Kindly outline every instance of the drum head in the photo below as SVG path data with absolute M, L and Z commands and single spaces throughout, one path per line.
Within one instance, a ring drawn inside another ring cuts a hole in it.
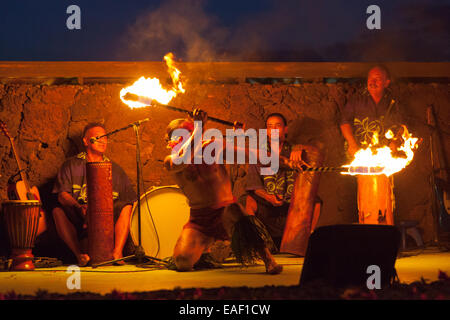
M 181 233 L 183 227 L 188 221 L 190 210 L 186 197 L 178 186 L 166 186 L 152 189 L 146 193 L 141 198 L 141 242 L 146 255 L 162 259 L 172 256 L 176 242 Z M 130 233 L 133 241 L 136 246 L 139 244 L 138 221 L 138 210 L 136 201 L 132 214 L 130 225 Z

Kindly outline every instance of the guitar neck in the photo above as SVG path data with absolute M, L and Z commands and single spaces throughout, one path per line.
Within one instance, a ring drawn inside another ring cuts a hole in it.
M 9 138 L 14 157 L 16 161 L 21 179 L 23 182 L 25 186 L 27 194 L 31 193 L 30 185 L 29 184 L 25 173 L 20 163 L 20 159 L 19 158 L 15 147 L 14 142 L 12 138 Z

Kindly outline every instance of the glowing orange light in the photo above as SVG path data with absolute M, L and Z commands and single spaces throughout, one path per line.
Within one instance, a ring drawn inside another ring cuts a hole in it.
M 354 172 L 342 172 L 342 174 L 347 174 L 354 175 L 358 174 L 373 175 L 386 174 L 384 175 L 389 176 L 400 171 L 410 164 L 414 156 L 414 152 L 417 148 L 419 139 L 412 136 L 407 130 L 406 126 L 402 126 L 404 130 L 403 131 L 402 138 L 404 142 L 395 150 L 393 150 L 387 146 L 376 148 L 372 147 L 378 144 L 378 135 L 374 134 L 371 144 L 367 148 L 358 150 L 355 154 L 354 160 L 349 164 L 342 167 L 368 167 L 383 168 L 382 170 L 378 170 L 376 173 L 372 172 L 368 173 Z M 394 137 L 393 132 L 389 130 L 386 134 L 386 138 L 391 139 Z M 400 154 L 403 156 L 394 156 L 394 154 Z
M 172 53 L 168 53 L 163 57 L 168 67 L 168 71 L 172 79 L 173 84 L 173 88 L 169 90 L 164 89 L 158 78 L 145 78 L 144 76 L 140 78 L 132 85 L 122 89 L 120 92 L 120 99 L 131 108 L 142 108 L 151 105 L 154 100 L 162 104 L 167 104 L 179 93 L 185 93 L 180 77 L 181 73 L 175 66 L 174 61 L 174 57 Z M 130 100 L 130 96 L 136 97 Z

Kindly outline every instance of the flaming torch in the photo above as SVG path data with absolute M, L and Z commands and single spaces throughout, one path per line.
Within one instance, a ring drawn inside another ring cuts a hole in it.
M 172 53 L 168 53 L 163 57 L 168 67 L 168 71 L 171 77 L 174 86 L 169 90 L 164 89 L 158 78 L 149 78 L 141 77 L 132 85 L 121 90 L 120 95 L 121 100 L 131 108 L 140 108 L 157 105 L 167 109 L 192 115 L 191 111 L 168 105 L 168 104 L 178 93 L 185 93 L 181 79 L 181 71 L 175 67 L 174 61 L 174 57 Z M 208 116 L 208 120 L 230 126 L 243 127 L 242 123 L 238 122 L 232 122 L 217 118 Z
M 410 164 L 414 156 L 414 152 L 417 148 L 419 139 L 412 136 L 408 131 L 406 126 L 402 126 L 402 135 L 401 139 L 395 140 L 392 131 L 386 132 L 386 137 L 392 146 L 398 141 L 404 142 L 400 146 L 396 147 L 387 146 L 377 147 L 378 143 L 378 136 L 374 134 L 371 144 L 366 148 L 356 152 L 354 160 L 348 165 L 342 166 L 347 168 L 356 167 L 375 167 L 382 168 L 378 173 L 364 173 L 340 172 L 343 174 L 357 175 L 358 193 L 357 197 L 359 224 L 379 224 L 394 225 L 394 214 L 395 202 L 393 194 L 393 182 L 392 175 L 400 171 Z
M 174 57 L 172 53 L 168 53 L 163 57 L 168 67 L 168 70 L 173 82 L 173 87 L 168 90 L 164 89 L 158 78 L 149 78 L 141 77 L 132 85 L 121 90 L 120 95 L 121 100 L 131 108 L 140 108 L 149 106 L 156 102 L 162 104 L 167 104 L 179 93 L 185 93 L 180 77 L 181 73 L 175 66 L 173 60 Z
M 376 148 L 379 142 L 378 135 L 375 133 L 370 144 L 367 148 L 361 149 L 356 152 L 354 160 L 349 164 L 338 167 L 309 167 L 305 165 L 298 167 L 293 162 L 286 158 L 282 157 L 282 163 L 286 166 L 298 171 L 305 172 L 339 172 L 345 175 L 385 175 L 388 177 L 395 173 L 400 171 L 412 162 L 414 156 L 414 152 L 417 148 L 419 139 L 412 136 L 408 131 L 406 126 L 402 126 L 403 130 L 402 136 L 403 144 L 396 148 L 396 150 L 392 150 L 389 146 L 385 146 Z M 388 140 L 391 140 L 395 137 L 392 131 L 388 130 L 385 136 Z
M 410 164 L 414 156 L 414 152 L 417 148 L 419 139 L 414 137 L 408 132 L 407 128 L 403 124 L 402 140 L 405 142 L 393 151 L 389 146 L 385 146 L 377 148 L 373 147 L 378 144 L 378 136 L 375 132 L 371 144 L 367 148 L 358 150 L 355 154 L 355 158 L 350 164 L 342 166 L 344 168 L 348 168 L 349 170 L 341 172 L 341 174 L 345 174 L 354 175 L 358 174 L 363 175 L 379 175 L 383 174 L 388 177 L 400 171 Z M 360 167 L 380 168 L 374 172 L 355 172 L 350 168 Z M 385 136 L 389 141 L 394 137 L 392 130 L 388 130 Z

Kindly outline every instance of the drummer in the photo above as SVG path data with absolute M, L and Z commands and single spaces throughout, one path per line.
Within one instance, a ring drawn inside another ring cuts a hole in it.
M 384 139 L 385 133 L 388 129 L 392 129 L 396 137 L 391 141 L 389 146 L 395 150 L 402 141 L 400 137 L 403 130 L 400 125 L 404 122 L 403 115 L 403 107 L 394 98 L 389 88 L 391 81 L 389 69 L 382 65 L 376 65 L 369 70 L 366 82 L 367 86 L 365 90 L 351 98 L 344 108 L 341 117 L 340 128 L 345 141 L 349 160 L 353 160 L 355 153 L 361 148 L 367 148 L 371 143 L 373 135 L 377 133 L 381 143 Z M 358 190 L 358 208 L 359 224 L 383 224 L 394 225 L 393 209 L 395 205 L 393 186 L 393 176 L 388 178 L 384 175 L 378 176 L 357 176 Z M 371 191 L 365 192 L 366 188 L 373 186 L 376 177 L 379 181 L 375 184 L 379 185 L 375 198 Z M 368 211 L 366 207 L 369 203 L 375 203 L 373 207 Z
M 79 266 L 86 266 L 90 259 L 85 247 L 87 236 L 86 214 L 87 210 L 86 173 L 86 163 L 110 161 L 104 154 L 107 147 L 107 136 L 92 142 L 91 138 L 106 135 L 104 124 L 94 122 L 86 125 L 83 131 L 82 140 L 86 151 L 66 160 L 59 171 L 53 190 L 58 196 L 59 205 L 53 209 L 53 215 L 58 235 L 70 249 L 77 258 Z M 124 170 L 112 160 L 112 180 L 114 208 L 115 238 L 114 248 L 112 255 L 114 260 L 122 258 L 125 246 L 127 256 L 133 250 L 129 234 L 129 225 L 132 208 L 132 204 L 137 200 L 137 196 Z
M 173 255 L 175 264 L 178 271 L 189 271 L 193 269 L 194 265 L 200 258 L 202 254 L 216 240 L 224 240 L 231 239 L 231 246 L 238 262 L 244 264 L 252 261 L 258 257 L 262 259 L 268 274 L 279 274 L 282 270 L 282 266 L 277 264 L 270 252 L 273 247 L 273 242 L 264 226 L 256 217 L 246 214 L 244 209 L 236 203 L 236 199 L 233 197 L 230 179 L 224 165 L 219 163 L 207 164 L 180 164 L 178 157 L 183 157 L 183 152 L 193 147 L 192 139 L 197 133 L 198 128 L 194 128 L 194 122 L 189 119 L 175 119 L 168 125 L 167 132 L 168 147 L 172 149 L 172 154 L 166 157 L 164 163 L 165 168 L 173 174 L 177 183 L 188 199 L 190 208 L 190 217 L 177 241 Z M 183 136 L 178 138 L 171 134 L 177 129 L 184 129 L 191 135 L 186 141 L 182 141 Z M 194 120 L 205 122 L 207 118 L 206 113 L 196 108 L 193 114 Z M 202 144 L 206 146 L 208 142 Z

